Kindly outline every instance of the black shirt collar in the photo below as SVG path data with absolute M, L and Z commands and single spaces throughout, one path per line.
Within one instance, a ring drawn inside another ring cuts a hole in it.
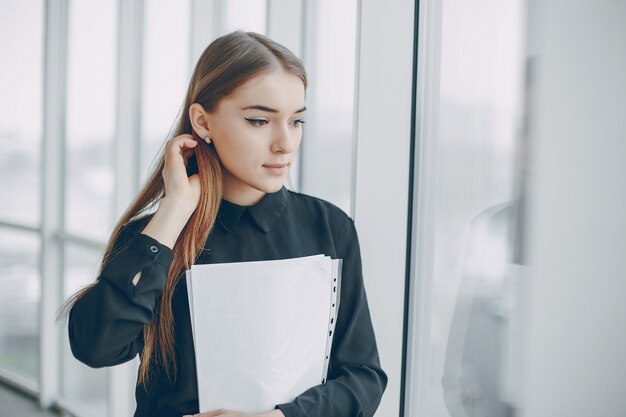
M 272 193 L 267 193 L 257 204 L 250 206 L 241 206 L 223 199 L 222 199 L 216 222 L 226 233 L 230 232 L 234 226 L 239 220 L 246 210 L 247 210 L 253 220 L 261 229 L 264 233 L 268 233 L 279 218 L 283 212 L 287 204 L 288 190 L 283 186 L 279 191 Z

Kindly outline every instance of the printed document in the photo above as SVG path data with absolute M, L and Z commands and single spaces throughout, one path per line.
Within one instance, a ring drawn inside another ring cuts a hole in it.
M 186 272 L 186 277 L 195 350 L 200 408 L 201 413 L 223 408 L 252 413 L 272 411 L 276 404 L 290 402 L 309 388 L 325 382 L 340 299 L 341 261 L 321 255 L 279 260 L 196 265 Z

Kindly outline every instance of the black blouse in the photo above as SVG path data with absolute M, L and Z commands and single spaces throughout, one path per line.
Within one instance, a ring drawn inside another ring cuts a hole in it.
M 337 207 L 321 199 L 291 191 L 283 187 L 279 192 L 267 194 L 254 206 L 240 206 L 222 199 L 216 224 L 195 264 L 202 264 L 282 259 L 320 254 L 343 259 L 341 298 L 326 383 L 315 386 L 302 393 L 293 402 L 275 405 L 288 417 L 359 417 L 372 416 L 377 408 L 387 384 L 387 376 L 381 368 L 363 282 L 359 244 L 353 220 Z M 160 296 L 173 255 L 172 250 L 151 237 L 141 233 L 149 219 L 145 218 L 131 222 L 125 226 L 114 246 L 114 255 L 103 269 L 96 285 L 72 307 L 69 317 L 69 340 L 74 357 L 94 368 L 119 364 L 133 359 L 143 348 L 143 326 L 155 319 L 154 310 Z M 147 386 L 137 385 L 135 417 L 178 417 L 199 412 L 195 358 L 185 278 L 180 279 L 173 297 L 173 313 L 175 327 L 177 378 L 170 382 L 156 359 L 151 362 L 153 374 Z M 135 287 L 131 282 L 134 276 L 141 271 L 141 278 Z

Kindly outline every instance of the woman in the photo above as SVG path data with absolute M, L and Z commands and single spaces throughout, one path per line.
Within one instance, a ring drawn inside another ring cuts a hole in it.
M 266 417 L 373 416 L 387 383 L 387 376 L 381 368 L 363 284 L 359 246 L 354 223 L 343 211 L 326 201 L 287 190 L 283 184 L 301 140 L 307 77 L 301 62 L 286 48 L 259 34 L 235 32 L 216 39 L 202 54 L 194 71 L 174 138 L 167 142 L 159 163 L 144 188 L 117 224 L 109 242 L 96 282 L 69 299 L 69 338 L 72 351 L 77 359 L 94 368 L 125 363 L 140 354 L 141 362 L 136 390 L 137 408 L 134 416 L 181 416 L 199 413 L 195 360 L 184 271 L 194 264 L 283 259 L 320 254 L 343 259 L 341 300 L 326 383 L 311 388 L 289 403 L 277 404 L 275 409 L 259 415 Z M 199 416 L 243 417 L 251 414 L 219 409 Z

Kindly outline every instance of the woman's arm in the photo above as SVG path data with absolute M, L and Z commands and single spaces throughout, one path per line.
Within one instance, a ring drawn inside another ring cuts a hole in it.
M 139 231 L 146 221 L 134 221 L 123 228 L 114 245 L 112 255 L 103 268 L 97 283 L 74 304 L 69 314 L 68 330 L 71 349 L 75 357 L 91 367 L 111 366 L 131 360 L 143 347 L 143 326 L 154 321 L 156 304 L 164 287 L 173 256 L 172 247 L 197 206 L 200 193 L 200 186 L 198 174 L 187 177 L 186 170 L 187 162 L 197 144 L 190 135 L 185 134 L 169 140 L 165 148 L 165 161 L 162 173 L 166 197 L 161 199 L 158 209 L 142 232 Z
M 144 325 L 153 321 L 156 302 L 162 290 L 172 256 L 171 249 L 152 238 L 136 230 L 138 225 L 134 222 L 124 227 L 114 246 L 114 254 L 102 270 L 96 285 L 76 301 L 69 313 L 68 330 L 70 346 L 75 357 L 88 366 L 96 368 L 114 365 L 128 361 L 135 357 L 143 346 L 142 330 Z M 137 273 L 141 276 L 135 287 L 131 282 L 134 276 L 137 280 Z
M 91 367 L 111 366 L 131 360 L 143 347 L 143 325 L 153 322 L 155 307 L 164 286 L 173 255 L 171 247 L 182 230 L 186 221 L 177 207 L 164 199 L 142 233 L 140 229 L 146 220 L 137 220 L 124 227 L 114 245 L 111 258 L 102 270 L 97 284 L 75 303 L 70 311 L 68 327 L 70 346 L 75 357 Z
M 172 249 L 181 232 L 195 208 L 194 206 L 164 197 L 160 202 L 159 207 L 150 221 L 142 232 L 142 233 L 151 237 L 171 249 Z
M 286 417 L 371 417 L 378 406 L 387 384 L 387 376 L 381 368 L 363 282 L 360 252 L 357 234 L 352 219 L 348 219 L 344 232 L 338 240 L 337 249 L 338 258 L 343 258 L 341 299 L 333 341 L 327 381 L 306 391 L 290 403 L 279 404 L 275 407 L 281 410 Z

